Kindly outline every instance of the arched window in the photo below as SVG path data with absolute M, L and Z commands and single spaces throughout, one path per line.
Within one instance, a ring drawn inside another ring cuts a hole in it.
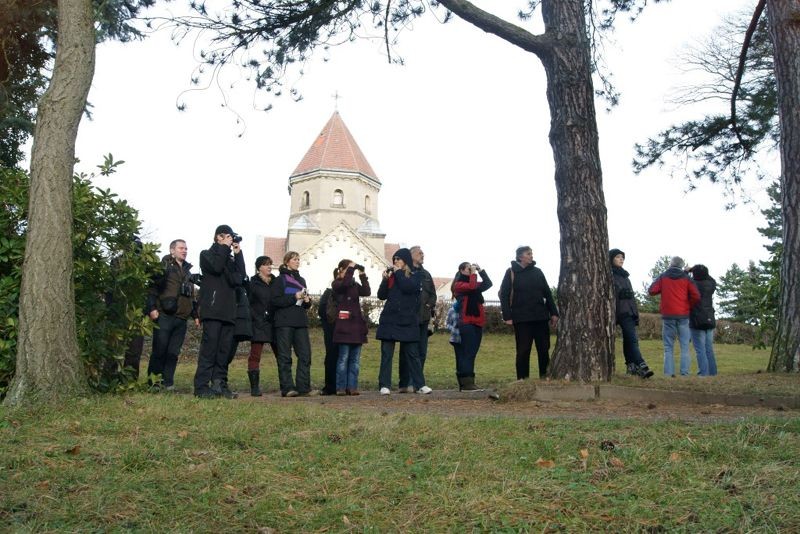
M 371 200 L 369 195 L 366 195 L 364 199 L 364 209 L 365 213 L 370 214 L 371 212 Z
M 310 204 L 310 194 L 308 191 L 304 191 L 301 198 L 301 209 L 305 209 L 309 208 Z
M 333 199 L 333 206 L 338 207 L 344 207 L 344 198 L 343 191 L 339 189 L 334 190 Z

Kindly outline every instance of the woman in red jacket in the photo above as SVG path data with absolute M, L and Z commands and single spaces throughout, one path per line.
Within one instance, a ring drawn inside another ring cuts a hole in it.
M 492 287 L 492 283 L 485 271 L 476 264 L 464 262 L 459 265 L 458 271 L 451 285 L 452 297 L 459 301 L 460 313 L 458 325 L 462 342 L 453 345 L 455 350 L 457 379 L 461 391 L 476 391 L 480 389 L 475 384 L 474 364 L 482 339 L 482 331 L 485 321 L 484 299 L 482 293 Z M 481 283 L 477 281 L 480 274 Z
M 360 355 L 362 345 L 367 342 L 367 324 L 362 314 L 359 297 L 370 295 L 371 291 L 363 266 L 356 264 L 348 259 L 344 259 L 338 264 L 337 275 L 332 284 L 333 293 L 329 298 L 335 299 L 338 314 L 334 325 L 333 342 L 338 348 L 338 358 L 336 370 L 336 395 L 359 395 L 358 386 L 358 378 L 360 367 Z M 360 284 L 353 279 L 355 271 L 359 272 Z

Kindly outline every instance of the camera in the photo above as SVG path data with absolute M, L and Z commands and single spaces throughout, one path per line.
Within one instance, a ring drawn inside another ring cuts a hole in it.
M 194 273 L 189 276 L 189 280 L 191 283 L 199 286 L 201 283 L 203 276 L 202 274 L 198 273 Z
M 355 270 L 362 271 L 362 272 L 365 271 L 365 267 L 364 266 L 359 264 L 355 264 L 354 267 Z
M 188 282 L 183 282 L 180 286 L 179 292 L 181 296 L 190 298 L 193 296 L 194 284 L 190 281 L 186 281 Z
M 232 237 L 232 241 L 235 243 L 240 243 L 242 240 L 243 239 L 241 235 L 235 234 L 233 234 Z
M 394 270 L 393 266 L 388 266 L 385 271 L 388 274 L 392 274 L 392 273 Z

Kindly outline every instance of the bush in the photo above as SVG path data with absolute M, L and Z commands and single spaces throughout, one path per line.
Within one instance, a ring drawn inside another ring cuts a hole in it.
M 744 344 L 754 346 L 758 346 L 762 343 L 769 345 L 769 340 L 762 339 L 757 327 L 743 323 L 730 321 L 722 319 L 717 321 L 715 333 L 715 342 L 730 344 Z M 652 340 L 658 340 L 662 338 L 661 316 L 657 314 L 641 313 L 638 329 L 638 334 L 640 339 Z M 619 328 L 616 333 L 620 335 Z
M 108 190 L 102 190 L 92 185 L 91 177 L 82 174 L 73 176 L 73 249 L 76 319 L 78 342 L 90 386 L 101 391 L 108 391 L 127 383 L 132 376 L 121 367 L 125 350 L 133 337 L 151 332 L 152 326 L 142 312 L 150 277 L 158 267 L 155 245 L 138 243 L 133 239 L 142 230 L 137 211 Z M 19 294 L 27 224 L 29 177 L 25 172 L 13 169 L 0 168 L 0 197 L 4 200 L 0 216 L 0 318 L 0 396 L 4 396 L 13 375 L 15 366 Z M 112 174 L 118 164 L 109 155 L 100 167 L 102 175 Z

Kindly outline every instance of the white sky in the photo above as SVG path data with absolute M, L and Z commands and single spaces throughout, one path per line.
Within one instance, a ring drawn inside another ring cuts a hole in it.
M 552 286 L 559 281 L 559 238 L 544 73 L 538 58 L 456 19 L 444 26 L 428 15 L 402 34 L 398 49 L 406 65 L 387 65 L 381 42 L 361 41 L 318 53 L 296 85 L 305 98 L 296 104 L 287 95 L 273 101 L 273 111 L 257 112 L 252 100 L 267 101 L 232 70 L 224 81 L 236 85 L 224 93 L 243 121 L 221 105 L 224 95 L 216 88 L 185 93 L 195 62 L 189 42 L 177 49 L 164 31 L 138 43 L 108 43 L 98 47 L 96 72 L 90 96 L 95 120 L 82 122 L 77 145 L 78 171 L 91 171 L 107 152 L 126 162 L 114 176 L 95 180 L 98 186 L 110 188 L 140 211 L 147 239 L 162 244 L 162 252 L 174 237 L 187 239 L 191 263 L 210 242 L 214 227 L 225 222 L 243 236 L 248 270 L 252 274 L 258 236 L 285 236 L 289 211 L 288 178 L 334 110 L 333 92 L 339 92 L 338 110 L 383 184 L 378 217 L 389 242 L 424 246 L 427 268 L 436 276 L 452 276 L 461 260 L 476 261 L 486 268 L 497 287 L 517 245 L 529 244 Z M 636 24 L 621 20 L 606 57 L 623 101 L 608 115 L 603 102 L 597 102 L 602 160 L 611 246 L 625 250 L 635 289 L 641 287 L 658 256 L 678 254 L 694 263 L 705 263 L 717 278 L 732 264 L 766 257 L 756 226 L 764 224 L 756 204 L 725 211 L 721 188 L 706 184 L 686 195 L 684 182 L 655 169 L 636 177 L 631 170 L 634 143 L 681 119 L 699 115 L 702 110 L 674 108 L 664 98 L 683 82 L 674 57 L 685 47 L 708 34 L 724 15 L 754 4 L 752 0 L 674 0 L 667 5 L 650 5 Z M 500 6 L 511 14 L 525 2 L 514 0 Z M 176 111 L 176 102 L 186 102 L 186 112 Z M 483 3 L 499 14 L 497 1 Z

